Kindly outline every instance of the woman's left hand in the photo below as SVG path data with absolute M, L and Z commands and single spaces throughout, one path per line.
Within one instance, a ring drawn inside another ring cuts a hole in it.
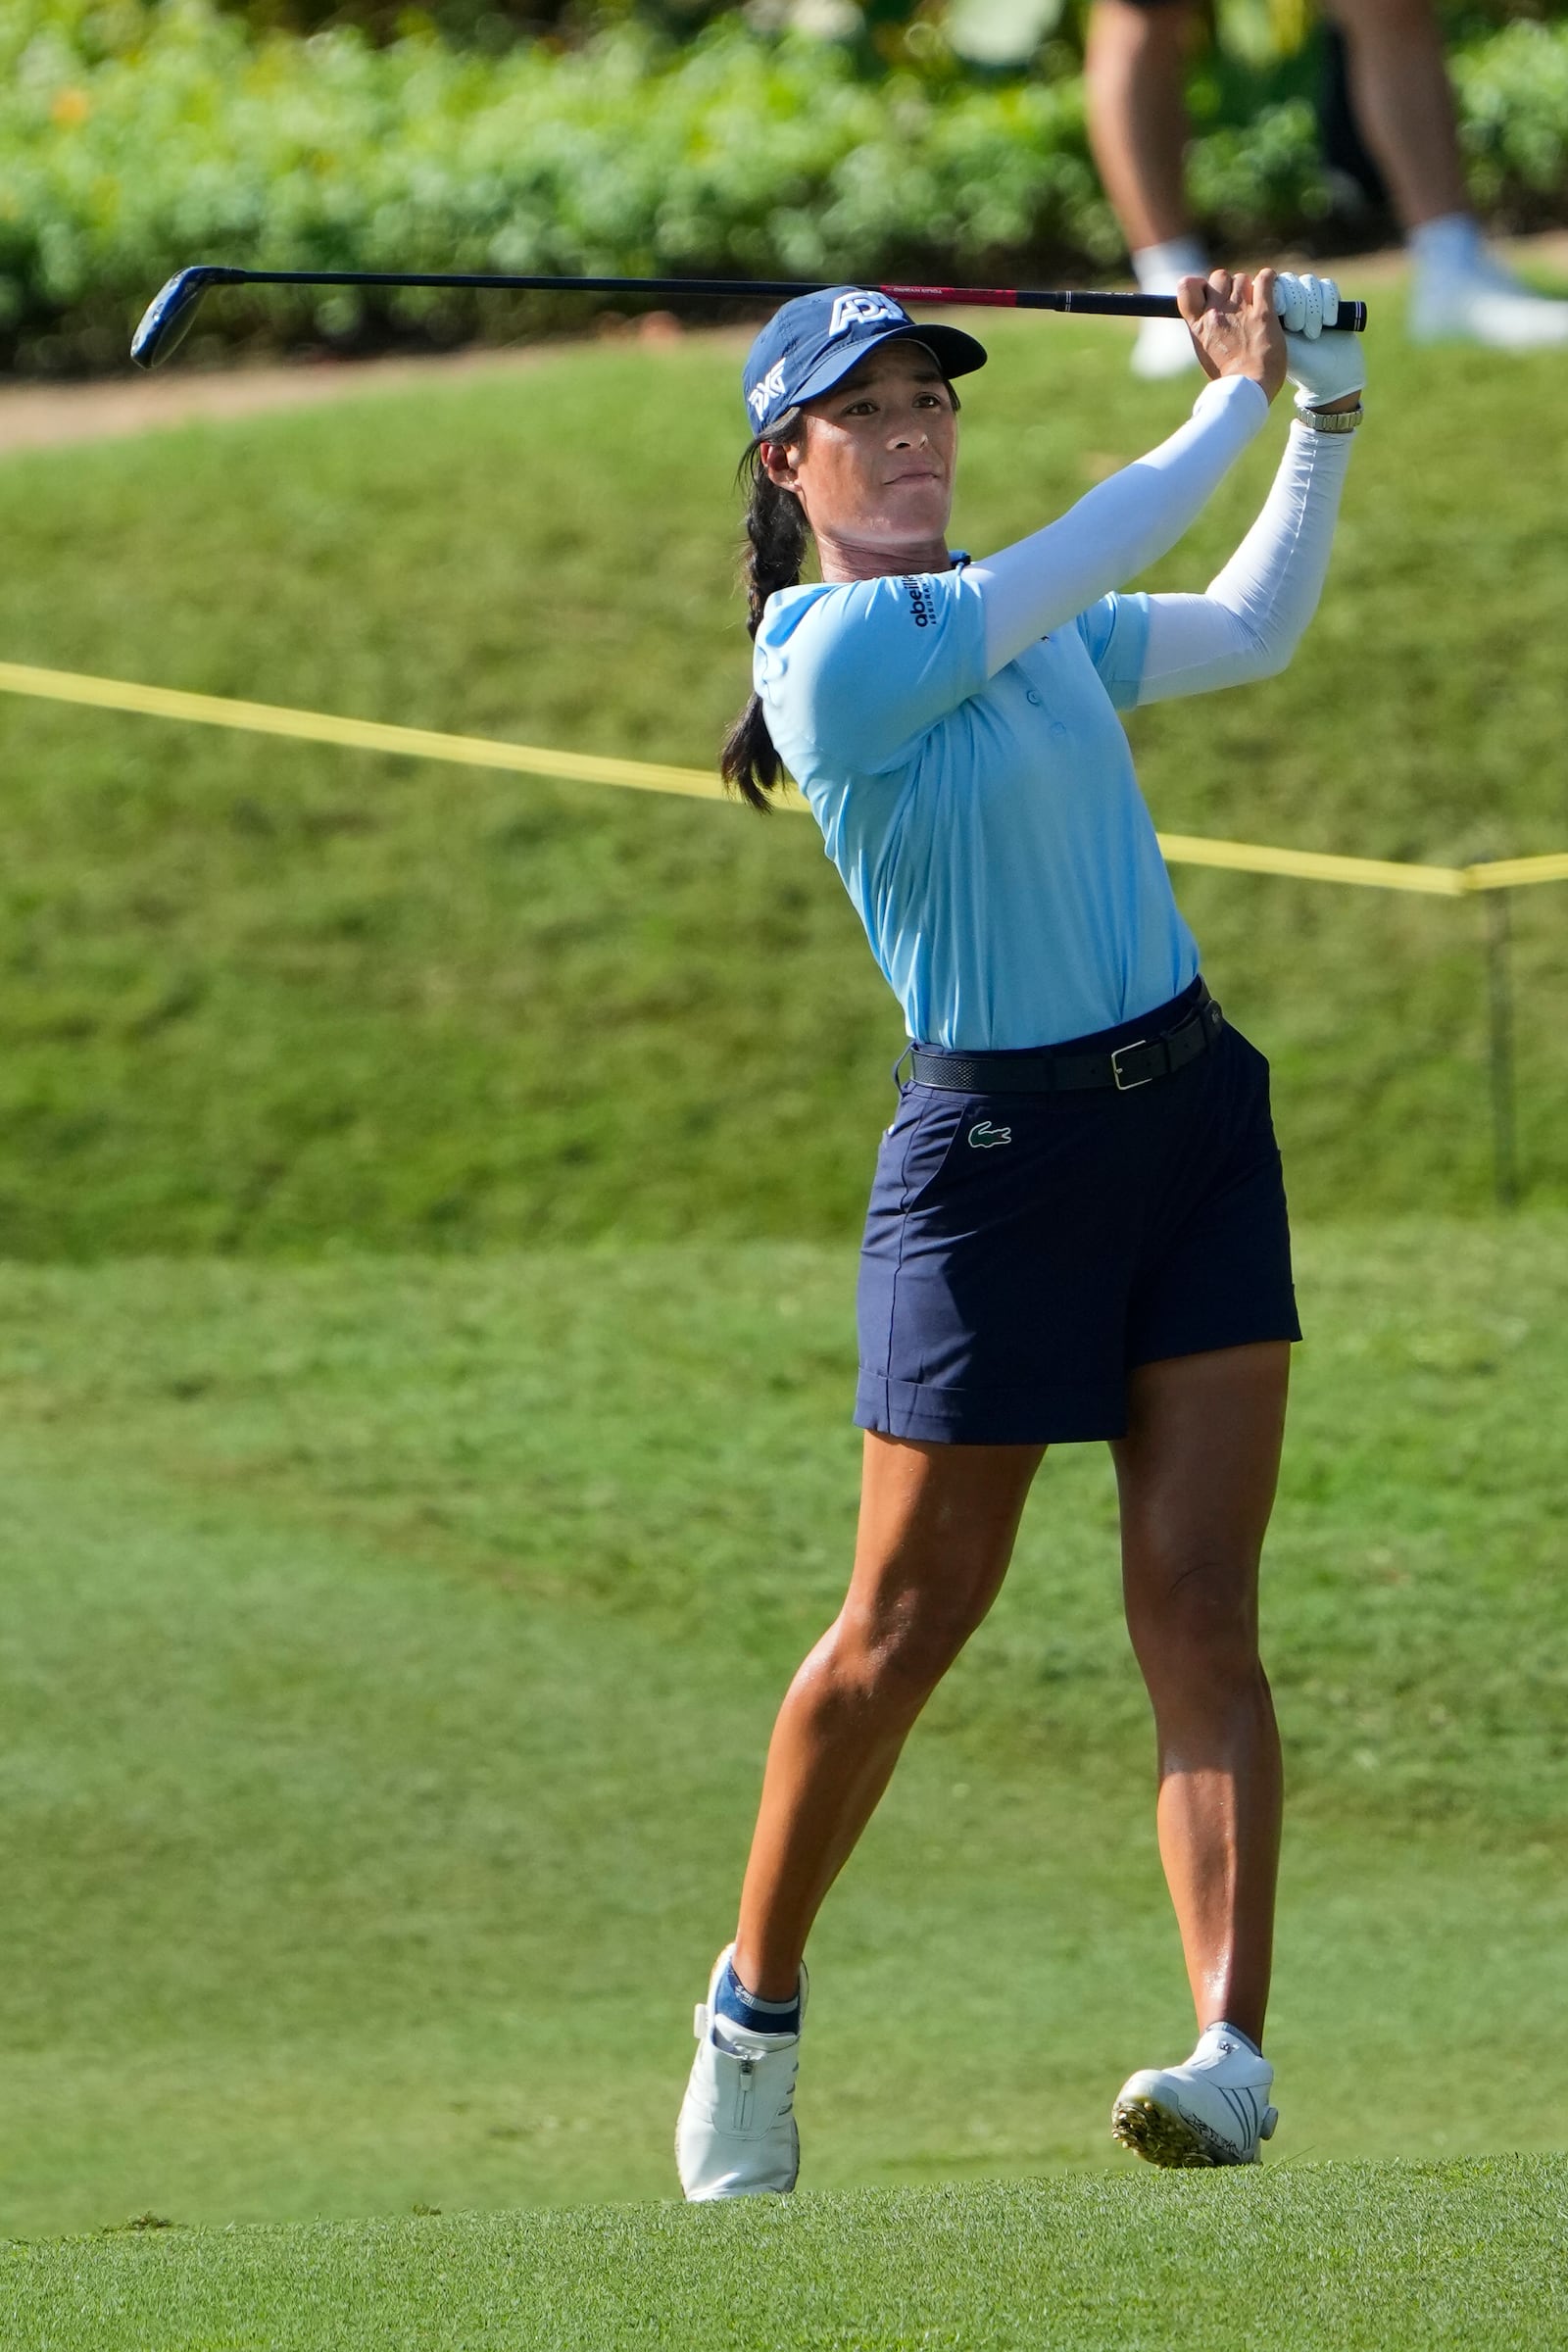
M 1258 382 L 1271 402 L 1286 378 L 1285 334 L 1275 309 L 1276 272 L 1266 268 L 1253 277 L 1217 269 L 1205 279 L 1195 275 L 1181 278 L 1175 291 L 1180 314 L 1189 326 L 1200 365 L 1211 378 L 1243 374 Z
M 1323 331 L 1325 324 L 1331 327 L 1339 303 L 1338 285 L 1334 279 L 1281 272 L 1276 300 L 1280 304 L 1287 351 L 1287 375 L 1298 388 L 1298 406 L 1330 410 L 1354 405 L 1354 398 L 1365 384 L 1365 337 L 1351 332 Z

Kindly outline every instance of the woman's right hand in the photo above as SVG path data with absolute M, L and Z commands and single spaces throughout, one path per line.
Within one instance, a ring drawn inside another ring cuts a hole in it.
M 1284 331 L 1275 310 L 1275 270 L 1264 269 L 1253 277 L 1216 268 L 1206 280 L 1195 274 L 1179 279 L 1176 290 L 1178 308 L 1191 332 L 1200 365 L 1211 379 L 1241 374 L 1258 382 L 1271 402 L 1286 378 L 1286 349 Z

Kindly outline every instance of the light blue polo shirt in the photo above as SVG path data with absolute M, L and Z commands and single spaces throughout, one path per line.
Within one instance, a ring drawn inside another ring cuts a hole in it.
M 1177 907 L 1117 711 L 1136 703 L 1149 628 L 1147 597 L 1109 595 L 987 679 L 981 587 L 961 564 L 948 572 L 787 589 L 770 597 L 756 640 L 754 677 L 775 747 L 805 794 L 915 1041 L 975 1052 L 1048 1045 L 1130 1020 L 1173 998 L 1198 975 L 1198 948 Z

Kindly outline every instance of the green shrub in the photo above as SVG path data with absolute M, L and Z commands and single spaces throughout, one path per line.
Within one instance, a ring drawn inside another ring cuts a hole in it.
M 764 38 L 730 17 L 678 49 L 628 24 L 572 52 L 528 43 L 497 58 L 454 49 L 419 31 L 378 50 L 356 30 L 258 36 L 200 0 L 15 0 L 0 22 L 0 355 L 30 369 L 120 365 L 130 323 L 172 270 L 202 258 L 263 267 L 832 275 L 968 273 L 990 269 L 1103 270 L 1119 258 L 1120 240 L 1087 153 L 1077 79 L 971 81 L 951 71 L 864 77 L 845 50 L 788 35 Z M 1467 144 L 1479 190 L 1491 207 L 1542 210 L 1560 200 L 1568 108 L 1568 27 L 1519 24 L 1484 38 L 1457 61 Z M 1199 139 L 1194 170 L 1202 207 L 1239 242 L 1300 235 L 1325 209 L 1309 109 L 1294 101 Z M 353 338 L 367 322 L 351 302 L 272 296 L 213 306 L 206 332 L 233 341 Z M 443 341 L 550 323 L 550 313 L 409 297 L 378 315 L 385 325 Z
M 112 363 L 137 310 L 171 270 L 204 257 L 273 267 L 776 273 L 863 272 L 884 257 L 913 264 L 940 248 L 952 268 L 986 250 L 1047 241 L 1107 257 L 1115 235 L 1086 158 L 1075 88 L 958 89 L 939 103 L 912 80 L 867 84 L 833 47 L 797 41 L 763 43 L 727 24 L 674 55 L 630 28 L 564 55 L 531 45 L 487 61 L 416 37 L 377 51 L 353 32 L 255 39 L 196 0 L 110 19 L 54 0 L 30 42 L 0 45 L 0 301 L 24 364 Z M 220 319 L 241 336 L 266 319 L 279 338 L 354 328 L 351 307 L 269 297 L 265 304 L 224 303 Z M 408 300 L 395 315 L 440 335 L 515 328 L 507 311 Z
M 1484 208 L 1531 209 L 1532 200 L 1561 198 L 1568 179 L 1568 26 L 1518 23 L 1460 53 L 1453 63 L 1470 187 Z

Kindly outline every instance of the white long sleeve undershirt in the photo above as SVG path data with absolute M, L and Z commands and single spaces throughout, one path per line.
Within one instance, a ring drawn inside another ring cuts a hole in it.
M 1317 608 L 1328 564 L 1352 436 L 1323 435 L 1298 420 L 1293 425 L 1273 486 L 1259 515 L 1237 551 L 1203 594 L 1160 594 L 1151 597 L 1149 633 L 1138 699 L 1139 706 L 1264 678 L 1285 668 Z
M 1188 420 L 1162 444 L 1089 492 L 1055 522 L 970 566 L 969 579 L 983 594 L 986 670 L 993 676 L 1034 643 L 1138 574 L 1182 538 L 1235 460 L 1262 428 L 1270 405 L 1260 386 L 1249 377 L 1225 377 L 1204 386 Z
M 1228 378 L 1205 385 L 1187 423 L 1164 443 L 1089 493 L 1055 522 L 969 568 L 984 601 L 986 666 L 992 676 L 1026 648 L 1139 572 L 1178 541 L 1267 416 L 1268 400 L 1250 378 Z M 1150 629 L 1138 701 L 1142 705 L 1273 676 L 1287 664 L 1320 602 L 1352 437 L 1323 434 L 1295 420 L 1269 497 L 1240 548 L 1202 594 L 1156 594 L 1150 598 Z

